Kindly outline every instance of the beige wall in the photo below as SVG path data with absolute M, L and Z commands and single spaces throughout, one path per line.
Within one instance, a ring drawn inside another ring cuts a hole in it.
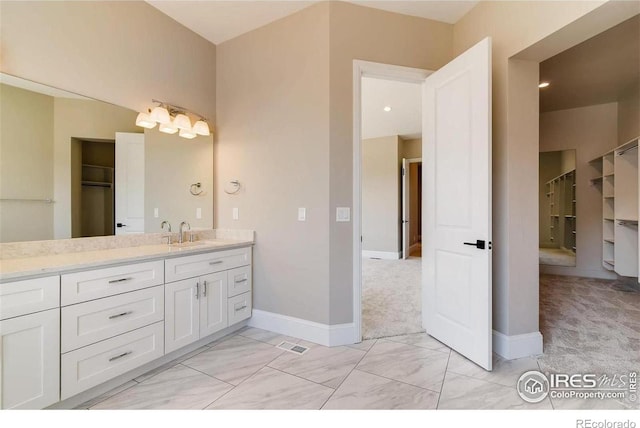
M 87 2 L 65 1 L 57 2 L 36 1 L 32 2 L 0 2 L 0 71 L 139 111 L 149 107 L 153 98 L 181 105 L 207 116 L 213 121 L 215 114 L 215 46 L 143 1 L 95 1 Z
M 540 117 L 540 151 L 576 150 L 576 215 L 577 219 L 576 224 L 576 267 L 541 267 L 541 272 L 546 272 L 589 277 L 612 278 L 616 277 L 602 267 L 602 196 L 601 189 L 591 184 L 589 180 L 599 174 L 588 162 L 594 159 L 617 146 L 617 103 L 609 103 L 600 105 L 542 113 Z
M 348 323 L 353 321 L 353 240 L 352 223 L 335 223 L 335 208 L 341 206 L 352 206 L 353 168 L 353 82 L 353 59 L 363 60 L 433 70 L 440 68 L 452 58 L 452 46 L 453 40 L 452 25 L 425 19 L 392 13 L 341 2 L 331 2 L 330 9 L 330 194 L 329 212 L 330 224 L 330 324 Z
M 51 161 L 53 154 L 53 98 L 11 86 L 0 84 L 0 198 L 39 199 L 50 199 L 54 197 L 53 188 L 53 165 Z M 26 202 L 0 201 L 0 242 L 10 242 L 28 240 L 44 240 L 53 238 L 53 205 L 39 202 Z
M 253 250 L 254 305 L 257 309 L 323 323 L 329 323 L 329 224 L 332 209 L 329 202 L 329 3 L 320 3 L 288 17 L 218 45 L 217 102 L 218 131 L 214 154 L 215 190 L 215 226 L 221 228 L 254 229 L 258 243 Z M 235 196 L 223 193 L 224 185 L 235 178 L 241 182 L 242 188 Z M 307 221 L 297 222 L 298 207 L 307 208 Z M 233 207 L 239 208 L 239 221 L 232 220 Z
M 54 206 L 54 239 L 73 237 L 80 234 L 81 205 L 72 201 L 80 201 L 80 198 L 73 198 L 72 195 L 81 193 L 79 175 L 82 171 L 77 166 L 77 162 L 72 164 L 73 153 L 78 151 L 78 147 L 72 151 L 73 144 L 81 144 L 76 140 L 89 139 L 115 140 L 115 132 L 141 132 L 142 128 L 135 126 L 136 112 L 110 104 L 89 100 L 61 98 L 54 98 L 54 152 L 53 156 L 54 170 L 54 198 L 56 202 Z M 78 225 L 75 232 L 72 232 L 72 224 Z M 72 222 L 72 218 L 79 220 Z
M 492 36 L 493 100 L 493 231 L 494 250 L 493 329 L 508 335 L 524 334 L 538 331 L 538 190 L 538 104 L 536 90 L 538 62 L 564 50 L 624 20 L 627 16 L 601 13 L 602 9 L 586 16 L 604 3 L 600 1 L 562 2 L 507 2 L 490 1 L 479 3 L 454 26 L 454 53 L 458 55 L 487 36 Z M 534 44 L 537 48 L 528 54 L 529 61 L 508 59 Z
M 213 137 L 199 136 L 192 140 L 185 140 L 176 134 L 172 135 L 161 133 L 156 129 L 145 129 L 145 233 L 161 232 L 160 224 L 164 220 L 170 221 L 174 232 L 178 231 L 180 222 L 187 221 L 192 228 L 213 228 L 213 175 L 212 171 L 213 149 Z M 190 184 L 202 182 L 202 194 L 194 197 L 190 192 Z M 196 219 L 196 208 L 201 208 L 202 218 Z M 159 209 L 159 218 L 154 218 L 154 207 Z
M 417 139 L 401 139 L 402 153 L 403 158 L 411 159 L 422 158 L 422 139 L 421 138 Z
M 401 186 L 398 163 L 399 159 L 398 153 L 402 146 L 401 141 L 398 136 L 392 136 L 362 140 L 362 247 L 364 251 L 370 251 L 392 253 L 396 258 L 401 250 L 401 236 L 399 226 L 399 219 L 401 195 Z
M 640 83 L 637 83 L 634 87 L 630 88 L 626 94 L 618 99 L 618 143 L 623 144 L 640 135 Z

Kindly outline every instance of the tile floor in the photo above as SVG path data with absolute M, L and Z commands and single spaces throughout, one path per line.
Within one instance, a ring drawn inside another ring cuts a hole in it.
M 434 339 L 423 333 L 364 341 L 360 344 L 330 348 L 254 328 L 245 329 L 162 366 L 80 406 L 84 409 L 437 409 L 495 409 L 528 408 L 551 409 L 552 405 L 549 398 L 537 405 L 528 405 L 520 399 L 515 390 L 516 379 L 527 369 L 539 369 L 535 357 L 507 362 L 495 356 L 495 370 L 489 374 Z M 304 355 L 298 355 L 276 348 L 283 339 L 310 347 Z
M 586 280 L 564 277 L 542 276 L 541 281 L 541 329 L 545 338 L 545 356 L 507 361 L 494 355 L 494 371 L 487 372 L 426 334 L 420 333 L 364 341 L 359 344 L 329 348 L 255 328 L 246 328 L 162 366 L 80 406 L 84 409 L 478 409 L 611 409 L 640 408 L 639 404 L 612 400 L 560 400 L 547 398 L 537 405 L 528 404 L 518 397 L 515 386 L 520 375 L 529 370 L 554 371 L 567 369 L 571 373 L 584 366 L 632 370 L 627 364 L 638 366 L 640 351 L 640 320 L 637 316 L 640 293 L 632 292 L 611 281 Z M 276 345 L 285 340 L 311 347 L 304 355 L 298 355 L 278 349 Z M 618 309 L 613 318 L 610 313 L 612 306 Z M 606 349 L 598 348 L 598 344 L 607 345 Z

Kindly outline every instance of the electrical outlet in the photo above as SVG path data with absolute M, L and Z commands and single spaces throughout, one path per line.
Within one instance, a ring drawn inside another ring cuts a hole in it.
M 154 218 L 159 218 L 159 210 L 158 208 L 154 208 Z
M 200 208 L 196 208 L 196 219 L 202 219 L 202 209 Z
M 298 221 L 306 221 L 306 208 L 298 208 Z
M 233 220 L 239 220 L 239 209 L 236 207 L 234 207 L 232 211 L 232 216 Z

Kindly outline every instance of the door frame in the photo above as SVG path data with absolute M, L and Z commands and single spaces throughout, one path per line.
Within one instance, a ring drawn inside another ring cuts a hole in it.
M 362 341 L 362 243 L 361 239 L 362 233 L 362 202 L 361 195 L 362 181 L 361 172 L 362 156 L 361 143 L 362 109 L 361 102 L 363 77 L 372 77 L 403 82 L 422 84 L 426 78 L 435 71 L 359 60 L 353 60 L 353 189 L 352 193 L 353 221 L 353 320 L 354 344 Z
M 417 163 L 422 164 L 422 157 L 419 158 L 405 158 L 402 160 L 406 159 L 408 167 L 410 168 L 411 164 Z M 405 246 L 404 237 L 404 223 L 400 223 L 402 224 L 402 253 L 403 251 L 402 258 L 404 259 L 408 258 L 408 255 L 405 256 L 404 251 Z M 404 178 L 403 176 L 402 191 L 403 204 L 402 209 L 403 211 L 400 216 L 400 221 L 403 222 L 404 220 Z M 405 173 L 409 174 L 411 172 L 407 171 Z M 411 245 L 408 246 L 409 250 L 410 250 Z M 410 200 L 409 205 L 411 206 Z M 420 201 L 421 204 L 422 197 Z M 409 228 L 411 227 L 409 224 Z

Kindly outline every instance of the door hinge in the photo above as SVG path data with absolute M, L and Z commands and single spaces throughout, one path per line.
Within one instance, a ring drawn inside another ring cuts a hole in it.
M 403 166 L 402 171 L 402 175 L 404 178 L 405 174 L 405 169 Z

